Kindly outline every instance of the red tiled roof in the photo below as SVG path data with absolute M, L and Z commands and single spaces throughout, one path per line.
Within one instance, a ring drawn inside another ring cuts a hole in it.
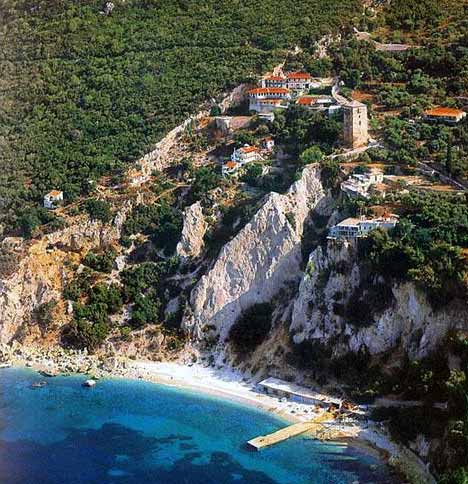
M 249 94 L 285 94 L 289 93 L 289 90 L 285 88 L 256 88 L 249 91 Z
M 258 148 L 254 146 L 246 146 L 241 148 L 240 147 L 240 151 L 242 151 L 244 153 L 250 153 L 258 151 Z
M 236 168 L 237 164 L 237 163 L 233 161 L 230 161 L 226 163 L 227 168 L 231 169 Z
M 297 104 L 301 105 L 305 105 L 307 106 L 318 103 L 317 102 L 317 98 L 310 96 L 301 96 L 303 97 L 299 97 L 297 101 Z
M 287 78 L 290 79 L 310 79 L 311 77 L 311 75 L 307 73 L 303 72 L 292 72 L 287 74 Z
M 49 196 L 56 197 L 61 195 L 62 193 L 62 192 L 57 190 L 53 190 L 48 193 L 47 192 L 47 196 Z
M 445 107 L 437 107 L 432 109 L 425 111 L 425 115 L 432 116 L 436 116 L 447 117 L 445 116 L 453 117 L 457 117 L 464 114 L 464 111 L 457 109 Z

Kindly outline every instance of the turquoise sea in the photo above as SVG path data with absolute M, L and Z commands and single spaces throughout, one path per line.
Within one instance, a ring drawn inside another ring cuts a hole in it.
M 85 376 L 63 376 L 46 379 L 30 369 L 9 368 L 0 370 L 0 484 L 137 484 L 151 483 L 190 484 L 287 484 L 396 483 L 386 467 L 374 458 L 342 445 L 324 444 L 301 436 L 260 452 L 251 452 L 244 447 L 247 439 L 279 429 L 284 422 L 262 411 L 213 397 L 139 381 L 116 379 L 101 380 L 96 387 L 89 389 L 81 386 Z M 47 380 L 47 385 L 41 388 L 31 388 L 32 383 Z

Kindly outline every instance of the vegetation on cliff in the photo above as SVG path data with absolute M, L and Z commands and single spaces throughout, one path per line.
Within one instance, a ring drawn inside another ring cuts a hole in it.
M 92 191 L 95 181 L 105 174 L 119 178 L 128 162 L 135 161 L 168 131 L 197 109 L 200 104 L 277 62 L 285 49 L 295 45 L 310 46 L 322 35 L 347 23 L 360 4 L 355 0 L 325 0 L 319 3 L 308 0 L 295 1 L 294 8 L 287 2 L 249 0 L 238 4 L 228 0 L 199 2 L 194 0 L 144 1 L 117 2 L 111 16 L 100 13 L 102 2 L 85 0 L 79 2 L 39 1 L 32 6 L 9 0 L 2 4 L 0 32 L 4 48 L 0 67 L 4 89 L 0 130 L 2 148 L 0 152 L 0 211 L 3 224 L 17 224 L 18 213 L 26 206 L 37 206 L 46 192 L 53 188 L 63 190 L 67 202 Z

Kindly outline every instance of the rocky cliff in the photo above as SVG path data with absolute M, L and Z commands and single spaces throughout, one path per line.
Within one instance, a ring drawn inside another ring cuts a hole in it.
M 184 260 L 198 257 L 202 252 L 204 244 L 204 238 L 207 228 L 207 224 L 204 217 L 202 207 L 200 202 L 198 202 L 185 209 L 183 217 L 183 227 L 181 237 L 181 239 L 177 245 L 176 254 Z
M 320 170 L 315 164 L 305 168 L 300 179 L 294 183 L 286 194 L 271 193 L 266 197 L 262 206 L 247 225 L 228 244 L 224 246 L 212 267 L 200 280 L 191 293 L 189 309 L 182 325 L 198 340 L 205 335 L 219 337 L 221 341 L 225 340 L 232 325 L 245 309 L 254 304 L 271 301 L 285 285 L 298 283 L 301 275 L 301 244 L 305 221 L 313 210 L 317 210 L 326 204 L 326 197 L 320 179 Z
M 72 275 L 71 269 L 79 263 L 82 255 L 92 248 L 97 249 L 109 246 L 117 241 L 120 236 L 120 229 L 130 205 L 123 208 L 117 215 L 113 223 L 106 225 L 96 221 L 90 221 L 84 217 L 62 230 L 57 231 L 31 243 L 25 243 L 22 248 L 23 253 L 16 271 L 9 277 L 0 280 L 0 343 L 9 343 L 14 339 L 21 340 L 36 339 L 40 336 L 43 343 L 48 342 L 43 337 L 41 329 L 35 322 L 35 313 L 40 306 L 51 301 L 60 301 L 64 285 Z M 68 317 L 66 308 L 62 300 L 56 309 L 56 317 L 59 323 L 67 322 Z M 55 341 L 55 328 L 47 328 L 47 337 Z
M 406 354 L 412 359 L 421 358 L 438 345 L 449 329 L 468 329 L 468 315 L 467 308 L 450 305 L 435 311 L 424 294 L 411 283 L 389 283 L 379 278 L 369 278 L 358 262 L 357 248 L 354 243 L 343 241 L 331 241 L 324 247 L 318 246 L 311 254 L 294 305 L 290 328 L 294 343 L 299 343 L 305 340 L 313 341 L 326 345 L 332 346 L 334 355 L 339 356 L 349 352 L 364 351 L 372 356 L 384 353 Z

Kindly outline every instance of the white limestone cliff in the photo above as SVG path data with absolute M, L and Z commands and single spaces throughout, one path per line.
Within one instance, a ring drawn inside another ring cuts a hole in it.
M 301 275 L 301 240 L 305 221 L 313 209 L 326 198 L 320 179 L 320 171 L 317 165 L 310 165 L 304 169 L 301 178 L 293 184 L 286 194 L 271 193 L 266 197 L 262 206 L 247 225 L 227 244 L 223 248 L 211 269 L 200 280 L 192 291 L 190 299 L 190 306 L 182 325 L 196 338 L 201 338 L 204 333 L 208 331 L 224 340 L 227 336 L 232 325 L 244 310 L 253 304 L 270 301 L 280 289 L 289 283 L 297 284 Z
M 180 241 L 177 245 L 176 252 L 182 259 L 196 258 L 201 254 L 204 244 L 204 238 L 207 228 L 207 224 L 204 217 L 202 207 L 200 202 L 198 202 L 186 208 L 183 215 L 183 227 Z
M 309 339 L 322 344 L 333 346 L 333 353 L 337 355 L 364 350 L 371 355 L 402 350 L 412 358 L 421 358 L 440 343 L 450 328 L 468 330 L 468 309 L 452 304 L 435 311 L 424 294 L 409 282 L 392 285 L 389 304 L 381 310 L 377 310 L 373 313 L 370 321 L 362 321 L 363 324 L 353 324 L 337 310 L 337 304 L 343 307 L 347 305 L 352 294 L 362 282 L 362 275 L 357 261 L 355 245 L 349 242 L 330 242 L 326 249 L 319 247 L 311 253 L 306 271 L 302 279 L 294 306 L 290 328 L 295 344 Z

